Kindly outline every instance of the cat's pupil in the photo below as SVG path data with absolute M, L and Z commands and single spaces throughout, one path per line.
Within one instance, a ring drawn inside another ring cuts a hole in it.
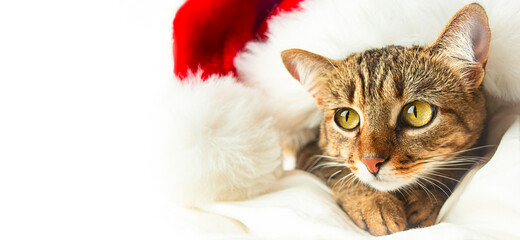
M 343 118 L 344 116 L 346 123 L 348 120 L 350 111 L 343 111 L 341 114 Z
M 408 109 L 408 113 L 413 113 L 416 118 L 417 118 L 417 108 L 413 105 Z

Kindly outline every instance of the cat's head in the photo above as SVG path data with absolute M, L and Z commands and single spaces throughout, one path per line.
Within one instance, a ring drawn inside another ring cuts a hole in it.
M 427 177 L 453 160 L 453 154 L 468 148 L 475 143 L 482 129 L 485 116 L 484 100 L 482 86 L 490 41 L 490 33 L 487 16 L 483 8 L 477 4 L 471 4 L 458 11 L 434 42 L 425 47 L 409 47 L 392 46 L 352 54 L 343 60 L 334 60 L 302 50 L 294 49 L 287 50 L 282 53 L 283 62 L 290 73 L 312 94 L 324 116 L 322 121 L 319 143 L 325 154 L 342 160 L 360 180 L 382 191 L 391 191 L 415 182 L 420 177 Z

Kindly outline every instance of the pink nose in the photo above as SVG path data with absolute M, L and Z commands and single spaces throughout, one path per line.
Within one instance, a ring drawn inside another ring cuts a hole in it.
M 366 166 L 369 171 L 370 172 L 375 176 L 376 176 L 380 168 L 381 162 L 382 164 L 385 160 L 381 158 L 361 158 L 361 160 Z

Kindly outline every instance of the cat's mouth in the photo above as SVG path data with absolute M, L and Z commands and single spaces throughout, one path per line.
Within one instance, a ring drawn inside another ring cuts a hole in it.
M 383 167 L 377 175 L 375 176 L 365 169 L 361 168 L 356 172 L 356 176 L 363 182 L 380 191 L 386 192 L 391 191 L 395 191 L 415 182 L 416 180 L 413 178 L 406 178 L 391 172 L 388 168 Z
M 374 188 L 380 191 L 384 191 L 385 192 L 389 191 L 393 191 L 401 188 L 406 185 L 407 185 L 407 183 L 401 180 L 393 180 L 383 179 L 380 177 L 374 177 L 374 179 L 368 182 L 367 183 Z

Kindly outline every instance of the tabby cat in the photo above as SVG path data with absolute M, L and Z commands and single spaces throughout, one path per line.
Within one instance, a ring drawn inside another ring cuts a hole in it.
M 289 72 L 311 93 L 323 114 L 318 141 L 306 145 L 298 154 L 297 167 L 308 170 L 326 181 L 334 193 L 338 203 L 357 225 L 375 235 L 384 235 L 411 228 L 429 226 L 435 223 L 440 209 L 459 180 L 477 159 L 463 156 L 476 142 L 482 130 L 485 117 L 485 106 L 482 84 L 491 36 L 486 13 L 479 4 L 470 4 L 458 11 L 434 42 L 425 47 L 415 46 L 410 47 L 392 46 L 352 54 L 343 60 L 333 60 L 313 53 L 298 49 L 285 50 L 282 54 L 282 59 Z

